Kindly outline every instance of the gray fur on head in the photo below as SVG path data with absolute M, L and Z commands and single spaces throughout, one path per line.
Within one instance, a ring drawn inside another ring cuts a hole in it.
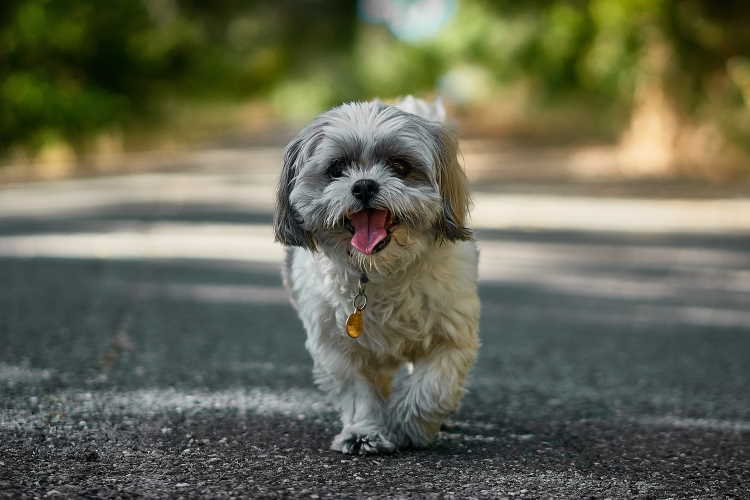
M 343 104 L 317 117 L 287 146 L 278 191 L 274 227 L 276 239 L 286 245 L 318 249 L 343 255 L 348 253 L 351 234 L 346 228 L 345 219 L 353 213 L 368 208 L 388 210 L 399 222 L 393 233 L 398 245 L 391 244 L 377 255 L 354 257 L 370 261 L 400 259 L 399 254 L 421 251 L 435 241 L 451 241 L 471 239 L 471 231 L 466 227 L 470 203 L 466 177 L 457 159 L 457 142 L 444 124 L 378 101 Z M 378 183 L 380 190 L 367 206 L 352 195 L 352 185 L 360 179 L 370 179 Z M 407 165 L 405 176 L 399 166 Z M 434 112 L 428 117 L 440 116 Z

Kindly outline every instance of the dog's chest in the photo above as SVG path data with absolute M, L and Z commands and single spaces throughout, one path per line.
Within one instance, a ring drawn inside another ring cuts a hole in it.
M 360 340 L 363 346 L 370 350 L 407 359 L 415 357 L 443 339 L 447 333 L 444 326 L 449 323 L 455 323 L 454 319 L 459 313 L 451 302 L 456 300 L 455 289 L 450 286 L 443 286 L 431 279 L 414 281 L 401 286 L 379 287 L 372 287 L 368 308 L 365 313 L 364 332 Z
M 366 287 L 367 305 L 363 312 L 363 331 L 359 338 L 353 339 L 347 336 L 345 326 L 347 318 L 354 310 L 352 302 L 357 293 L 357 276 L 341 272 L 333 261 L 307 252 L 296 252 L 287 273 L 287 284 L 291 286 L 295 303 L 308 331 L 308 343 L 330 342 L 346 349 L 361 350 L 384 358 L 407 359 L 415 357 L 443 340 L 455 343 L 475 324 L 479 313 L 479 303 L 476 288 L 476 273 L 477 251 L 472 241 L 464 244 L 435 249 L 431 261 L 423 261 L 419 267 L 397 276 L 371 278 Z
M 430 311 L 433 310 L 435 300 L 421 287 L 413 284 L 409 286 L 378 288 L 369 293 L 369 306 L 366 312 L 366 331 L 388 337 L 402 337 L 408 339 L 415 340 L 430 333 L 431 325 Z

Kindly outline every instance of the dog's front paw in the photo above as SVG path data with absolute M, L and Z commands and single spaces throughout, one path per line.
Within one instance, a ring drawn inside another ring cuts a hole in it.
M 357 454 L 361 455 L 372 454 L 386 454 L 394 452 L 396 448 L 395 444 L 383 433 L 377 430 L 358 428 L 353 426 L 345 428 L 335 437 L 331 446 L 332 450 L 339 451 L 345 454 Z

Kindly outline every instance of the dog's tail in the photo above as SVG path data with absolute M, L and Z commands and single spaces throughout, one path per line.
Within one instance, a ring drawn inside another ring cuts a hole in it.
M 445 122 L 446 118 L 446 112 L 441 98 L 439 97 L 430 102 L 408 95 L 394 105 L 402 110 L 422 117 L 428 120 L 440 122 Z

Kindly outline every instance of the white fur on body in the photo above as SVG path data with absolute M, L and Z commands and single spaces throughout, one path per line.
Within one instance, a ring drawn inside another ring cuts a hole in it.
M 330 395 L 340 411 L 343 428 L 333 441 L 332 448 L 347 453 L 385 453 L 409 446 L 425 446 L 435 437 L 444 419 L 457 408 L 478 349 L 479 300 L 477 293 L 477 248 L 466 225 L 470 201 L 465 174 L 458 163 L 456 140 L 442 122 L 446 114 L 440 105 L 409 98 L 392 107 L 378 101 L 345 104 L 316 117 L 287 147 L 278 191 L 274 227 L 277 240 L 288 246 L 283 278 L 308 335 L 306 345 L 313 359 L 315 382 Z M 369 256 L 351 248 L 352 233 L 345 223 L 351 214 L 367 209 L 386 210 L 397 221 L 388 227 L 389 239 L 381 250 Z M 346 335 L 345 325 L 363 270 L 369 277 L 363 334 L 355 340 Z M 353 184 L 366 179 L 380 186 L 372 198 L 365 202 L 353 195 Z M 402 368 L 409 362 L 414 368 L 408 375 Z M 399 168 L 408 163 L 407 174 Z
M 333 448 L 347 453 L 347 441 L 359 437 L 363 447 L 374 441 L 373 451 L 391 451 L 397 447 L 424 446 L 434 438 L 446 416 L 455 410 L 463 394 L 465 379 L 475 359 L 479 343 L 477 331 L 480 308 L 476 285 L 478 252 L 473 240 L 436 246 L 422 258 L 394 275 L 372 277 L 367 286 L 368 305 L 364 313 L 365 325 L 363 336 L 356 340 L 347 336 L 344 327 L 347 315 L 352 311 L 352 298 L 356 293 L 359 276 L 348 268 L 333 261 L 324 254 L 291 247 L 285 268 L 285 279 L 307 332 L 306 346 L 314 359 L 315 382 L 333 397 L 340 409 L 343 429 L 334 441 Z M 392 378 L 408 361 L 415 365 L 412 374 L 400 372 L 401 377 L 393 385 Z

